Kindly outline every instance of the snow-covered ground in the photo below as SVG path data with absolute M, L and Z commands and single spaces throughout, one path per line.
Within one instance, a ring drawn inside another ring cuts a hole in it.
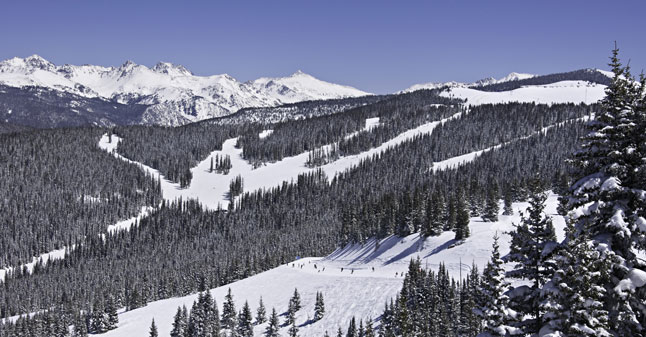
M 222 150 L 213 151 L 210 155 L 191 170 L 193 177 L 190 184 L 187 188 L 180 188 L 179 184 L 167 180 L 156 170 L 141 163 L 132 161 L 120 155 L 115 151 L 121 139 L 117 135 L 112 135 L 112 142 L 108 136 L 104 135 L 99 142 L 99 147 L 113 154 L 118 158 L 137 165 L 155 178 L 160 177 L 163 197 L 168 200 L 185 199 L 191 198 L 199 200 L 206 208 L 216 209 L 220 207 L 225 208 L 229 205 L 228 191 L 230 181 L 238 175 L 242 176 L 245 191 L 253 191 L 272 188 L 278 186 L 283 182 L 296 180 L 299 174 L 316 171 L 316 169 L 305 166 L 310 153 L 306 152 L 255 168 L 242 158 L 242 149 L 235 147 L 237 139 L 233 138 L 227 140 L 223 143 Z M 363 160 L 421 134 L 430 133 L 439 124 L 460 115 L 456 115 L 439 121 L 426 123 L 400 134 L 377 147 L 356 155 L 346 156 L 328 164 L 319 167 L 331 178 L 337 174 L 357 165 Z M 230 156 L 232 166 L 230 172 L 226 175 L 209 172 L 211 158 L 217 156 Z M 379 125 L 379 118 L 368 118 L 363 130 L 369 130 Z M 259 134 L 265 137 L 271 132 L 267 130 Z
M 377 248 L 374 240 L 341 248 L 324 258 L 304 258 L 237 282 L 210 290 L 220 307 L 227 291 L 231 287 L 238 310 L 247 300 L 255 313 L 261 295 L 269 313 L 274 306 L 279 313 L 286 312 L 289 299 L 296 287 L 301 295 L 303 307 L 297 314 L 297 324 L 301 325 L 299 334 L 303 337 L 322 336 L 326 330 L 333 334 L 341 323 L 344 329 L 353 315 L 358 319 L 377 318 L 383 310 L 384 303 L 394 297 L 400 289 L 410 259 L 420 258 L 424 267 L 435 269 L 441 263 L 445 263 L 448 271 L 455 278 L 467 275 L 473 262 L 481 270 L 489 259 L 494 233 L 500 235 L 500 248 L 503 255 L 509 251 L 509 236 L 504 233 L 513 229 L 513 224 L 520 222 L 519 211 L 527 209 L 527 203 L 515 203 L 513 216 L 500 216 L 500 221 L 491 223 L 484 222 L 479 218 L 471 218 L 471 236 L 462 244 L 449 248 L 454 242 L 454 232 L 446 232 L 439 236 L 422 240 L 416 233 L 404 238 L 390 237 L 380 241 Z M 105 333 L 105 337 L 145 336 L 154 317 L 161 337 L 169 336 L 176 308 L 181 305 L 191 306 L 197 295 L 190 296 L 168 299 L 150 303 L 146 307 L 120 313 L 118 329 Z M 559 238 L 563 238 L 564 219 L 556 214 L 557 196 L 551 193 L 547 202 L 546 213 L 552 216 Z M 305 324 L 313 317 L 315 296 L 318 291 L 323 292 L 326 308 L 326 315 L 321 321 Z M 259 337 L 267 324 L 255 327 L 255 335 Z M 286 326 L 280 333 L 286 336 Z
M 471 105 L 489 104 L 515 102 L 531 102 L 547 104 L 562 103 L 584 103 L 589 104 L 597 102 L 605 96 L 605 90 L 606 86 L 583 81 L 564 81 L 546 85 L 524 86 L 514 90 L 499 92 L 487 92 L 464 87 L 455 87 L 448 91 L 441 92 L 442 96 L 467 99 L 466 104 Z
M 32 272 L 35 265 L 40 261 L 44 264 L 47 264 L 49 260 L 53 260 L 60 259 L 64 258 L 67 248 L 63 247 L 65 248 L 58 249 L 45 253 L 33 258 L 31 262 L 23 264 L 18 268 L 27 268 L 27 270 L 30 274 Z M 5 275 L 15 269 L 17 267 L 8 267 L 6 268 L 0 269 L 0 281 L 4 281 Z

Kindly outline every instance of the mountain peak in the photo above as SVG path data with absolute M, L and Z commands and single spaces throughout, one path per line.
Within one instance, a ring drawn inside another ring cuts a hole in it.
M 155 72 L 160 73 L 167 74 L 173 76 L 189 76 L 194 75 L 190 71 L 183 66 L 174 64 L 169 62 L 158 62 L 151 70 Z
M 297 71 L 293 73 L 290 77 L 314 77 L 306 73 L 301 70 L 297 70 Z
M 28 57 L 27 57 L 23 60 L 27 66 L 34 68 L 45 70 L 51 70 L 56 66 L 50 62 L 40 56 L 36 54 L 35 54 Z

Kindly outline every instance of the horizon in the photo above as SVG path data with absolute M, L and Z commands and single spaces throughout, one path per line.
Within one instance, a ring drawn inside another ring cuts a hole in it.
M 553 1 L 529 4 L 504 1 L 488 4 L 466 1 L 447 3 L 408 3 L 404 6 L 380 2 L 352 2 L 301 3 L 290 1 L 273 4 L 254 2 L 215 4 L 158 2 L 54 3 L 36 1 L 36 5 L 17 3 L 7 4 L 9 15 L 0 21 L 0 28 L 11 33 L 0 36 L 0 59 L 23 58 L 36 54 L 55 64 L 119 66 L 128 60 L 151 68 L 160 61 L 183 66 L 196 75 L 205 76 L 227 74 L 242 82 L 264 77 L 285 77 L 300 70 L 323 81 L 349 86 L 376 94 L 392 93 L 420 83 L 457 81 L 468 83 L 490 77 L 498 79 L 514 72 L 540 75 L 589 68 L 606 69 L 611 50 L 617 40 L 622 60 L 629 62 L 636 73 L 645 68 L 646 47 L 640 34 L 640 16 L 646 5 L 637 1 L 622 1 L 612 6 L 622 6 L 622 20 L 608 21 L 610 5 L 599 1 L 574 1 L 563 4 Z

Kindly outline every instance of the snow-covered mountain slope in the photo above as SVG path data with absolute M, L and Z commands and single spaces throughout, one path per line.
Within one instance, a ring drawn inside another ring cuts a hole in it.
M 537 75 L 522 73 L 513 72 L 499 79 L 496 79 L 492 77 L 486 78 L 470 83 L 458 82 L 454 81 L 446 82 L 431 82 L 413 85 L 399 92 L 401 93 L 410 92 L 418 90 L 427 89 L 435 89 L 447 86 L 451 88 L 462 87 L 475 87 L 499 83 L 518 80 L 526 79 L 531 78 Z
M 228 115 L 246 107 L 264 107 L 310 100 L 363 96 L 369 94 L 351 87 L 325 82 L 299 71 L 287 77 L 279 78 L 262 78 L 247 82 L 240 82 L 228 75 L 196 76 L 182 66 L 161 62 L 151 68 L 128 61 L 119 67 L 105 67 L 93 65 L 67 65 L 57 66 L 37 55 L 24 58 L 14 58 L 0 62 L 0 83 L 12 87 L 41 87 L 89 98 L 99 98 L 124 104 L 139 104 L 147 106 L 142 118 L 142 123 L 147 124 L 177 125 L 209 118 Z
M 597 102 L 605 96 L 605 85 L 581 81 L 562 81 L 551 84 L 524 86 L 514 90 L 495 92 L 497 91 L 482 91 L 475 88 L 461 87 L 455 87 L 441 93 L 442 96 L 466 99 L 466 104 L 471 105 L 489 104 L 515 102 L 531 102 L 548 104 L 559 103 L 584 103 L 589 104 Z
M 500 244 L 501 254 L 509 252 L 509 236 L 505 233 L 513 229 L 513 224 L 520 221 L 519 212 L 527 209 L 528 203 L 513 203 L 514 215 L 508 216 L 500 215 L 499 222 L 484 222 L 478 217 L 472 218 L 470 224 L 471 236 L 461 244 L 455 245 L 454 232 L 445 232 L 439 236 L 422 239 L 416 233 L 405 238 L 389 237 L 378 242 L 371 240 L 362 245 L 356 244 L 341 248 L 324 258 L 315 257 L 299 259 L 263 273 L 217 288 L 210 290 L 219 305 L 223 304 L 225 295 L 230 287 L 238 310 L 247 300 L 254 313 L 261 297 L 269 312 L 273 306 L 280 313 L 286 312 L 289 299 L 296 287 L 299 291 L 303 307 L 295 316 L 301 337 L 322 336 L 327 330 L 332 336 L 341 323 L 345 329 L 352 316 L 365 320 L 369 318 L 376 320 L 383 310 L 384 303 L 394 297 L 401 288 L 404 274 L 411 259 L 420 258 L 424 267 L 435 269 L 443 262 L 453 278 L 467 275 L 473 263 L 481 270 L 489 258 L 494 234 L 501 236 Z M 169 336 L 172 325 L 172 319 L 178 306 L 185 305 L 189 308 L 198 295 L 192 295 L 153 302 L 142 308 L 120 313 L 118 328 L 103 334 L 108 337 L 145 336 L 154 317 L 161 337 Z M 552 217 L 559 239 L 563 238 L 564 219 L 556 214 L 558 200 L 556 195 L 550 194 L 545 212 Z M 326 309 L 326 313 L 322 320 L 310 324 L 309 319 L 313 317 L 315 294 L 319 291 L 323 293 Z M 255 327 L 255 336 L 261 336 L 267 323 Z M 280 335 L 287 335 L 287 327 L 283 327 Z

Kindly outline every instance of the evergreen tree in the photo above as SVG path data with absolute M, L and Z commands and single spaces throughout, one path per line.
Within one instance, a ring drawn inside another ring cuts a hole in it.
M 170 332 L 171 337 L 184 337 L 185 335 L 188 322 L 187 323 L 188 318 L 186 315 L 186 307 L 178 307 L 175 315 L 172 327 L 171 334 Z
M 499 203 L 498 205 L 499 197 L 498 184 L 493 184 L 489 189 L 487 195 L 485 206 L 481 216 L 484 221 L 491 222 L 498 221 Z
M 356 321 L 355 317 L 352 317 L 349 324 L 347 332 L 345 336 L 348 337 L 358 337 L 357 330 Z
M 608 312 L 603 307 L 603 300 L 606 294 L 606 289 L 601 286 L 609 277 L 609 270 L 607 261 L 600 259 L 600 252 L 594 249 L 586 234 L 576 235 L 573 225 L 568 224 L 566 240 L 555 259 L 558 265 L 553 277 L 543 288 L 546 300 L 540 305 L 545 312 L 544 324 L 540 331 L 540 335 L 551 336 L 563 336 L 608 337 L 613 336 L 609 331 Z
M 482 332 L 478 336 L 482 337 L 515 335 L 520 334 L 518 330 L 510 325 L 514 318 L 512 312 L 508 306 L 509 302 L 509 297 L 505 294 L 509 288 L 509 284 L 505 278 L 505 273 L 502 266 L 503 262 L 500 257 L 497 234 L 494 239 L 492 255 L 483 272 L 480 295 L 481 297 L 481 305 L 475 312 L 483 318 L 484 327 Z
M 505 193 L 503 198 L 503 215 L 504 215 L 508 216 L 513 215 L 512 201 L 512 195 L 510 190 L 508 189 Z
M 272 308 L 272 312 L 269 319 L 269 322 L 265 330 L 265 337 L 275 337 L 279 336 L 279 320 L 278 315 L 275 309 L 276 308 Z
M 107 331 L 108 321 L 108 317 L 105 312 L 104 308 L 101 301 L 95 301 L 91 315 L 90 326 L 90 333 L 102 333 Z
M 105 310 L 107 317 L 106 329 L 111 330 L 116 328 L 119 321 L 117 311 L 116 304 L 113 297 L 112 296 L 108 296 L 107 298 Z
M 368 318 L 366 322 L 365 332 L 364 337 L 375 337 L 375 332 L 373 326 L 372 318 Z
M 256 320 L 255 324 L 261 324 L 267 321 L 266 314 L 266 309 L 263 302 L 262 297 L 261 297 L 259 301 L 259 305 L 256 314 Z
M 234 302 L 230 287 L 226 296 L 225 297 L 225 301 L 223 305 L 221 317 L 221 323 L 222 327 L 231 331 L 234 331 L 237 323 L 237 315 Z
M 251 310 L 247 301 L 244 305 L 242 310 L 238 316 L 238 335 L 241 337 L 253 337 L 253 328 L 252 319 L 253 319 Z
M 292 297 L 289 302 L 288 309 L 288 313 L 286 321 L 286 324 L 289 325 L 294 323 L 295 317 L 296 312 L 301 309 L 300 295 L 299 294 L 297 289 L 295 289 Z
M 456 211 L 455 234 L 455 240 L 462 240 L 470 236 L 470 231 L 469 226 L 470 218 L 469 211 L 463 197 L 460 191 L 456 200 Z
M 325 313 L 325 308 L 324 304 L 323 295 L 321 292 L 317 292 L 316 296 L 315 307 L 314 320 L 317 321 L 323 318 L 323 317 Z
M 633 280 L 646 273 L 646 263 L 637 257 L 637 250 L 646 248 L 646 230 L 644 224 L 644 176 L 640 174 L 646 152 L 641 152 L 644 148 L 643 140 L 646 127 L 643 123 L 644 113 L 640 104 L 644 98 L 644 87 L 635 81 L 627 67 L 622 66 L 615 47 L 610 62 L 614 76 L 606 91 L 606 97 L 601 101 L 602 111 L 589 123 L 590 133 L 582 139 L 581 149 L 573 160 L 576 170 L 568 201 L 568 209 L 577 210 L 569 214 L 576 220 L 575 233 L 587 232 L 596 249 L 602 253 L 599 258 L 609 262 L 610 276 L 601 286 L 605 288 L 604 309 L 609 312 L 610 333 L 621 336 L 638 335 L 646 329 L 646 291 L 643 282 L 636 285 Z
M 522 215 L 520 225 L 510 233 L 512 238 L 509 256 L 504 257 L 506 261 L 515 262 L 514 269 L 508 272 L 507 276 L 527 281 L 530 284 L 517 287 L 513 290 L 510 300 L 511 307 L 519 313 L 521 318 L 519 325 L 526 334 L 537 334 L 542 326 L 542 311 L 540 307 L 543 300 L 541 290 L 546 282 L 553 276 L 555 264 L 552 258 L 554 249 L 558 246 L 555 231 L 550 217 L 544 214 L 545 203 L 547 196 L 541 189 L 540 182 L 536 179 L 530 183 L 529 207 L 527 209 L 528 215 Z
M 149 333 L 149 337 L 158 337 L 158 330 L 156 325 L 155 322 L 154 317 L 153 319 L 150 328 Z

